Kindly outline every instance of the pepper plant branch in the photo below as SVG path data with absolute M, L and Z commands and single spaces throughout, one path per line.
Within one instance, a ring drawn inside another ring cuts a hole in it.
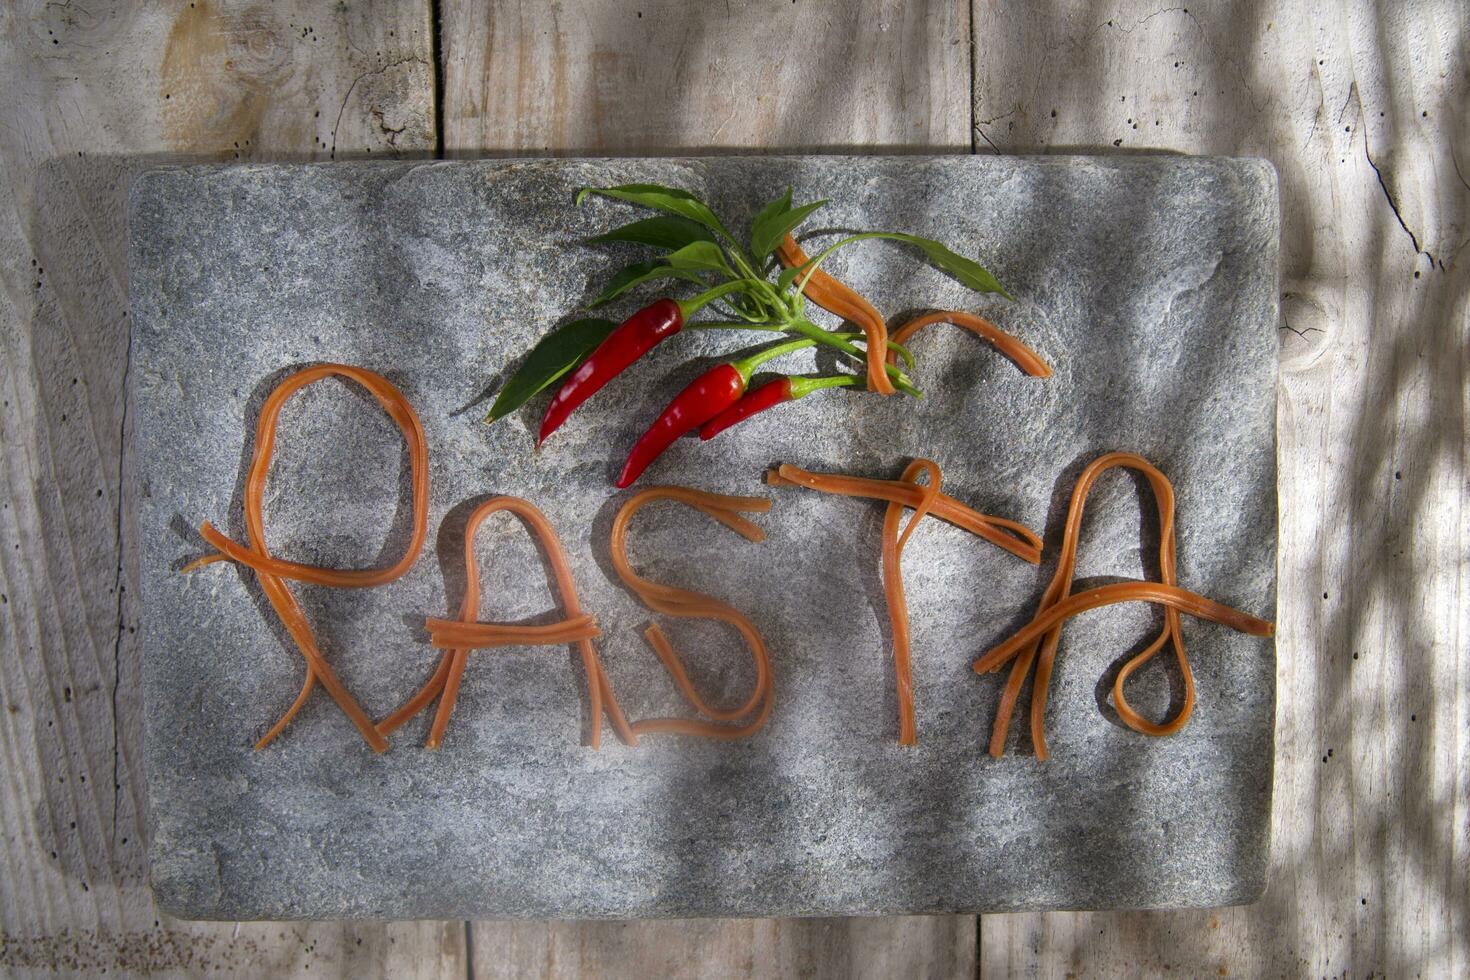
M 791 400 L 797 400 L 814 391 L 832 387 L 837 387 L 854 385 L 858 379 L 855 375 L 840 374 L 836 375 L 811 377 L 799 376 L 789 376 L 788 381 L 791 394 Z
M 843 335 L 824 330 L 808 320 L 803 319 L 792 321 L 791 330 L 861 359 L 865 359 L 866 355 L 864 351 L 853 344 L 843 339 Z M 898 389 L 917 398 L 923 398 L 922 393 L 911 384 L 905 374 L 893 364 L 885 364 L 886 371 Z M 858 336 L 856 333 L 847 336 Z

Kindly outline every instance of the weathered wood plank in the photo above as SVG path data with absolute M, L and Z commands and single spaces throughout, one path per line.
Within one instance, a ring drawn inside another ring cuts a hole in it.
M 963 0 L 861 0 L 748 0 L 695 4 L 674 0 L 601 0 L 593 3 L 450 0 L 444 4 L 443 40 L 445 145 L 449 155 L 508 154 L 649 154 L 686 150 L 735 152 L 866 147 L 900 150 L 969 148 L 969 4 Z
M 591 4 L 448 1 L 444 7 L 445 141 L 447 154 L 654 154 L 691 150 L 733 152 L 868 148 L 966 150 L 970 147 L 968 3 L 953 0 L 836 2 L 819 0 L 687 4 L 674 0 L 611 0 Z M 975 918 L 964 916 L 927 918 L 609 923 L 475 923 L 472 928 L 475 972 L 477 976 L 781 976 L 971 976 L 975 961 Z
M 129 360 L 124 208 L 129 179 L 152 161 L 175 155 L 215 159 L 322 158 L 344 154 L 426 153 L 434 147 L 433 80 L 428 4 L 83 3 L 6 4 L 0 17 L 0 282 L 0 745 L 0 865 L 0 974 L 107 970 L 109 974 L 191 975 L 216 970 L 239 975 L 458 976 L 465 972 L 463 924 L 203 924 L 160 919 L 147 889 L 138 668 L 135 528 L 125 398 Z
M 1466 877 L 1470 684 L 1463 663 L 1470 603 L 1466 596 L 1466 365 L 1470 326 L 1463 250 L 1470 236 L 1470 132 L 1465 115 L 1470 11 L 1457 3 L 1314 5 L 1268 2 L 1161 8 L 1132 0 L 1098 3 L 1073 1 L 1017 10 L 997 3 L 976 6 L 975 118 L 978 143 L 1005 152 L 1153 149 L 1266 156 L 1280 170 L 1283 213 L 1282 381 L 1279 402 L 1280 556 L 1278 742 L 1272 881 L 1264 899 L 1252 907 L 1203 912 L 989 916 L 982 921 L 982 974 L 988 976 L 1159 975 L 1457 976 L 1470 969 L 1470 877 Z
M 891 917 L 824 919 L 722 919 L 587 923 L 539 922 L 499 923 L 477 922 L 473 924 L 474 976 L 480 980 L 511 980 L 531 976 L 570 980 L 655 977 L 671 980 L 783 977 L 886 980 L 894 977 L 919 978 L 974 976 L 976 931 L 974 916 Z

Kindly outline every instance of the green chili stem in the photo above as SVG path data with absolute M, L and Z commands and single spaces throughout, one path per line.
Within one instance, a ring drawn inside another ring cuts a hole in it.
M 730 364 L 735 368 L 748 383 L 750 377 L 754 370 L 762 364 L 776 357 L 801 349 L 812 347 L 817 342 L 809 338 L 802 338 L 784 342 L 756 352 L 745 358 Z
M 788 329 L 859 358 L 866 358 L 866 352 L 842 338 L 846 336 L 859 336 L 854 333 L 844 335 L 824 330 L 811 322 L 803 319 L 792 321 Z M 886 371 L 898 389 L 915 397 L 922 397 L 921 393 L 910 384 L 905 374 L 894 365 L 885 364 Z
M 799 399 L 814 391 L 826 388 L 855 385 L 859 379 L 853 375 L 833 375 L 829 376 L 808 377 L 802 376 L 787 376 L 792 400 Z
M 749 291 L 751 280 L 737 279 L 722 283 L 689 300 L 682 300 L 676 301 L 680 307 L 683 319 L 687 322 L 690 317 L 701 308 L 731 293 L 739 291 Z
M 743 248 L 733 237 L 722 233 L 722 237 L 726 239 L 729 244 L 725 249 L 734 261 L 743 276 L 753 280 L 764 282 L 764 277 L 758 276 L 746 257 Z
M 866 358 L 866 353 L 850 341 L 865 336 L 859 332 L 841 332 L 825 330 L 803 318 L 780 322 L 704 321 L 686 324 L 684 330 L 742 330 L 795 333 L 813 343 L 831 347 L 857 358 Z M 923 394 L 910 383 L 906 375 L 896 365 L 886 364 L 885 368 L 898 390 L 921 399 Z M 904 346 L 890 341 L 888 347 L 898 352 L 912 366 L 913 356 Z M 690 304 L 698 304 L 704 297 L 698 297 Z M 791 349 L 812 345 L 807 342 Z M 724 287 L 715 287 L 710 293 Z M 728 283 L 723 286 L 737 285 Z
M 889 340 L 887 343 L 887 348 L 898 353 L 904 360 L 910 369 L 914 369 L 915 361 L 914 357 L 907 347 Z
M 759 323 L 771 321 L 773 318 L 765 303 L 744 293 L 735 296 L 725 297 L 720 301 L 729 313 L 740 318 L 745 321 Z
M 720 329 L 735 330 L 751 330 L 767 332 L 785 332 L 786 328 L 780 324 L 739 321 L 702 321 L 686 324 L 683 329 L 687 331 Z

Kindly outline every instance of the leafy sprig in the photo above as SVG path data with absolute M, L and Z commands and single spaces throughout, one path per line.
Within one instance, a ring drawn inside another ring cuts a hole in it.
M 797 268 L 772 269 L 771 257 L 783 239 L 827 203 L 826 199 L 793 205 L 791 188 L 764 206 L 751 221 L 748 243 L 737 238 L 705 202 L 686 190 L 654 184 L 629 184 L 610 187 L 583 187 L 575 197 L 579 205 L 592 196 L 602 196 L 647 208 L 659 213 L 612 229 L 588 239 L 589 244 L 628 243 L 650 247 L 663 254 L 619 269 L 588 306 L 602 307 L 642 284 L 661 281 L 685 282 L 702 290 L 691 299 L 679 300 L 688 329 L 761 330 L 799 335 L 859 359 L 867 354 L 845 335 L 821 328 L 806 316 L 804 291 L 813 273 L 837 250 L 862 241 L 889 240 L 917 248 L 929 263 L 975 291 L 1010 296 L 986 268 L 935 240 L 898 232 L 864 232 L 840 238 Z M 499 394 L 486 421 L 502 418 L 576 368 L 616 326 L 607 319 L 574 319 L 543 337 Z M 707 306 L 719 307 L 727 316 L 715 321 L 691 321 L 694 313 Z M 890 364 L 888 371 L 899 390 L 919 395 L 902 371 Z M 890 344 L 912 368 L 912 355 L 900 345 Z

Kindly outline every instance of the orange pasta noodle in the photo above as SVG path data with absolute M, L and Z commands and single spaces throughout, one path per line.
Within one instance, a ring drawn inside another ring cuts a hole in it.
M 786 464 L 767 474 L 768 484 L 801 486 L 829 493 L 888 501 L 882 533 L 882 578 L 893 634 L 896 700 L 898 704 L 900 745 L 917 744 L 910 656 L 910 636 L 907 604 L 901 577 L 901 558 L 905 545 L 921 519 L 932 513 L 1034 564 L 1039 562 L 1041 540 L 1035 533 L 1016 522 L 977 513 L 940 492 L 942 476 L 939 466 L 930 460 L 918 459 L 909 464 L 899 481 L 879 480 L 834 474 L 814 474 Z M 914 508 L 914 515 L 900 533 L 899 528 L 903 507 Z M 915 483 L 920 472 L 927 472 L 930 480 L 925 486 Z
M 901 345 L 906 344 L 912 335 L 922 328 L 935 323 L 949 323 L 966 329 L 988 341 L 1001 353 L 1013 362 L 1026 374 L 1034 377 L 1047 378 L 1053 373 L 1051 367 L 1030 347 L 982 317 L 962 311 L 937 311 L 914 318 L 903 325 L 892 336 L 892 342 Z M 887 354 L 888 363 L 897 364 L 897 351 L 889 350 Z
M 682 694 L 698 712 L 712 721 L 665 718 L 637 721 L 630 726 L 636 734 L 668 732 L 724 739 L 740 739 L 759 731 L 767 721 L 775 692 L 765 640 L 747 616 L 727 604 L 702 593 L 650 581 L 633 571 L 626 555 L 628 523 L 640 509 L 653 502 L 671 500 L 694 507 L 752 541 L 764 541 L 763 531 L 739 513 L 769 511 L 770 501 L 764 498 L 728 496 L 680 487 L 664 486 L 650 488 L 633 495 L 617 512 L 611 535 L 611 557 L 619 577 L 650 609 L 677 617 L 717 619 L 737 629 L 750 649 L 756 672 L 755 686 L 747 700 L 736 708 L 720 709 L 708 704 L 694 689 L 681 662 L 657 624 L 650 625 L 644 635 Z M 745 722 L 741 724 L 715 724 L 716 722 Z
M 315 683 L 321 683 L 375 751 L 383 752 L 388 744 L 321 655 L 312 630 L 301 607 L 285 582 L 290 580 L 343 588 L 368 588 L 394 581 L 409 569 L 421 551 L 427 524 L 428 467 L 425 437 L 420 421 L 403 395 L 385 377 L 365 369 L 337 364 L 322 364 L 300 370 L 284 379 L 268 396 L 259 414 L 253 455 L 245 483 L 243 499 L 248 546 L 237 544 L 206 522 L 199 532 L 217 552 L 187 564 L 186 572 L 217 561 L 231 560 L 254 570 L 262 590 L 306 660 L 306 679 L 293 705 L 255 745 L 258 750 L 271 742 L 288 724 L 304 704 Z M 333 375 L 351 380 L 368 390 L 402 431 L 410 456 L 412 495 L 412 533 L 407 549 L 397 563 L 381 568 L 353 570 L 333 569 L 273 558 L 266 547 L 263 519 L 263 495 L 272 456 L 279 415 L 285 402 L 303 387 Z
M 810 472 L 788 464 L 782 464 L 779 468 L 766 473 L 766 482 L 773 486 L 798 486 L 833 494 L 887 501 L 914 508 L 922 501 L 927 491 L 906 481 L 884 480 L 836 474 Z M 980 513 L 941 492 L 935 494 L 930 513 L 935 517 L 968 531 L 1032 564 L 1039 564 L 1042 541 L 1034 532 L 1018 522 Z
M 901 557 L 908 540 L 920 522 L 929 512 L 939 491 L 942 475 L 938 466 L 930 460 L 918 459 L 909 464 L 901 478 L 905 483 L 916 483 L 919 472 L 927 472 L 929 480 L 909 522 L 900 533 L 899 528 L 904 508 L 900 503 L 890 503 L 886 509 L 882 533 L 882 577 L 893 636 L 895 679 L 899 716 L 900 744 L 913 745 L 917 743 L 910 658 L 910 636 L 908 612 L 901 571 Z
M 806 280 L 804 294 L 824 309 L 858 326 L 865 333 L 866 349 L 866 376 L 868 389 L 883 395 L 893 395 L 896 390 L 886 371 L 885 353 L 887 349 L 888 333 L 884 318 L 868 299 L 817 267 Z M 796 268 L 806 264 L 810 259 L 789 232 L 777 247 L 776 254 L 780 262 L 788 268 Z
M 1006 734 L 1019 691 L 1033 663 L 1037 664 L 1032 694 L 1030 728 L 1036 755 L 1043 762 L 1048 756 L 1044 725 L 1048 688 L 1064 620 L 1090 609 L 1123 602 L 1146 601 L 1164 606 L 1165 621 L 1161 632 L 1150 645 L 1126 663 L 1115 680 L 1113 695 L 1120 718 L 1133 730 L 1152 736 L 1169 736 L 1183 727 L 1193 710 L 1196 690 L 1181 631 L 1180 611 L 1255 635 L 1272 636 L 1272 624 L 1177 587 L 1175 555 L 1175 500 L 1171 484 L 1165 476 L 1142 457 L 1117 451 L 1097 458 L 1081 473 L 1069 506 L 1058 567 L 1031 623 L 975 661 L 976 673 L 995 671 L 1009 662 L 1012 667 L 997 714 L 988 751 L 995 758 L 1003 754 Z M 1160 529 L 1159 559 L 1161 582 L 1128 582 L 1102 586 L 1071 596 L 1080 526 L 1087 495 L 1100 474 L 1115 466 L 1135 469 L 1147 478 L 1157 500 Z M 1135 713 L 1125 700 L 1124 685 L 1130 675 L 1171 641 L 1183 677 L 1184 701 L 1174 718 L 1156 724 Z
M 470 516 L 464 532 L 466 585 L 458 620 L 428 619 L 426 623 L 432 646 L 446 650 L 433 676 L 417 694 L 377 726 L 384 736 L 404 724 L 437 697 L 441 698 L 425 746 L 434 750 L 440 746 L 451 715 L 470 650 L 515 646 L 538 646 L 576 643 L 581 655 L 589 689 L 591 728 L 588 744 L 596 750 L 599 746 L 604 711 L 621 739 L 636 745 L 636 737 L 624 718 L 591 640 L 600 635 L 593 617 L 582 613 L 569 563 L 554 528 L 534 504 L 518 497 L 500 496 L 480 504 Z M 517 515 L 540 540 L 568 618 L 556 623 L 537 626 L 516 626 L 478 623 L 480 580 L 473 539 L 486 518 L 503 510 Z

